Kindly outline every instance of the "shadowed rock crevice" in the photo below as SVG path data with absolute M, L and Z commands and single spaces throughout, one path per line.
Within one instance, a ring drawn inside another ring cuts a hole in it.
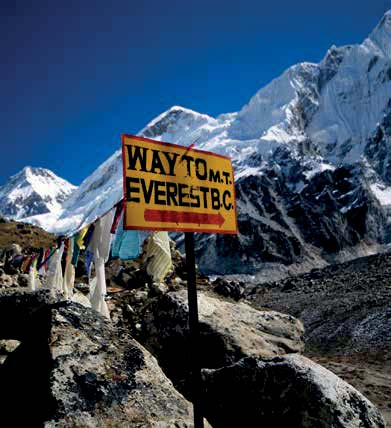
M 51 308 L 42 308 L 27 315 L 21 320 L 16 316 L 14 311 L 7 311 L 2 309 L 0 319 L 0 339 L 6 339 L 15 338 L 22 342 L 13 352 L 9 354 L 4 363 L 0 367 L 0 397 L 2 420 L 7 421 L 12 421 L 12 426 L 43 427 L 44 421 L 50 418 L 54 411 L 56 403 L 50 393 L 50 376 L 53 365 L 48 344 L 51 326 Z

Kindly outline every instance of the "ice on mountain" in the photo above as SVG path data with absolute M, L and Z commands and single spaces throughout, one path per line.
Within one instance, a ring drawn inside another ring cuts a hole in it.
M 391 207 L 391 187 L 388 187 L 381 183 L 377 182 L 378 183 L 374 183 L 370 186 L 372 191 L 382 206 Z

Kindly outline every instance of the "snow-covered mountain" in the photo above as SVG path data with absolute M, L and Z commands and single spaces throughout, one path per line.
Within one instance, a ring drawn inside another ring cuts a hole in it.
M 33 168 L 28 166 L 18 173 L 10 178 L 7 183 L 0 187 L 0 215 L 10 219 L 19 220 L 42 214 L 50 214 L 54 216 L 58 216 L 62 209 L 62 204 L 77 187 L 56 175 L 50 170 L 42 168 Z
M 235 169 L 240 234 L 236 236 L 200 235 L 197 241 L 200 264 L 210 271 L 252 273 L 272 262 L 290 266 L 308 264 L 318 265 L 338 259 L 354 257 L 378 250 L 379 246 L 390 241 L 391 193 L 391 10 L 384 15 L 374 30 L 361 44 L 330 48 L 320 63 L 301 63 L 291 67 L 265 87 L 259 90 L 239 112 L 223 114 L 215 118 L 178 106 L 174 106 L 151 121 L 138 135 L 187 146 L 196 141 L 197 148 L 227 155 L 232 158 Z M 63 209 L 55 219 L 43 216 L 33 219 L 46 229 L 56 232 L 71 232 L 94 220 L 122 198 L 122 171 L 121 152 L 117 151 L 75 190 L 63 205 Z

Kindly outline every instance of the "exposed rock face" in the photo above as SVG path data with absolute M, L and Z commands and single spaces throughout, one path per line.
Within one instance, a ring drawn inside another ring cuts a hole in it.
M 294 318 L 274 311 L 258 311 L 243 303 L 232 304 L 200 293 L 198 302 L 200 326 L 200 339 L 199 352 L 201 363 L 201 367 L 216 368 L 231 364 L 246 356 L 271 357 L 291 352 L 299 352 L 303 350 L 303 337 L 304 331 L 301 322 Z M 141 323 L 141 330 L 139 339 L 152 353 L 158 357 L 160 363 L 174 383 L 181 388 L 184 393 L 189 391 L 184 383 L 189 370 L 188 353 L 188 310 L 186 290 L 176 292 L 171 292 L 152 300 L 150 304 L 145 307 Z
M 204 411 L 214 428 L 266 426 L 301 428 L 381 428 L 386 426 L 378 410 L 367 399 L 351 386 L 323 367 L 300 355 L 292 354 L 266 361 L 254 358 L 245 358 L 230 366 L 215 370 L 203 370 L 204 394 Z
M 281 171 L 275 169 L 265 170 L 263 175 L 246 177 L 238 180 L 236 187 L 239 235 L 235 236 L 228 235 L 198 236 L 197 253 L 200 266 L 206 271 L 218 274 L 225 272 L 234 273 L 255 273 L 264 267 L 265 263 L 275 263 L 289 265 L 310 261 L 319 266 L 321 261 L 334 261 L 343 250 L 349 249 L 352 258 L 356 256 L 354 247 L 363 242 L 369 245 L 375 245 L 384 242 L 386 234 L 386 214 L 371 191 L 359 165 L 341 167 L 334 170 L 326 170 L 307 180 L 305 176 L 305 168 L 301 167 L 293 173 L 289 166 L 290 161 L 286 160 L 286 169 Z M 295 180 L 306 182 L 306 187 L 300 192 L 293 190 L 289 185 L 294 179 L 285 174 L 298 175 Z
M 391 102 L 389 102 L 389 111 L 385 113 L 383 118 L 369 139 L 365 147 L 365 154 L 376 172 L 383 180 L 387 185 L 391 185 Z
M 0 401 L 2 405 L 2 418 L 13 421 L 13 426 L 26 426 L 26 420 L 29 427 L 151 427 L 168 428 L 193 426 L 191 406 L 175 389 L 162 372 L 154 358 L 124 331 L 116 331 L 112 325 L 97 313 L 76 303 L 60 301 L 47 290 L 32 293 L 3 291 L 0 295 L 0 339 L 18 339 L 21 343 L 0 368 Z
M 257 271 L 266 263 L 273 263 L 291 264 L 296 261 L 303 261 L 303 245 L 299 239 L 299 234 L 294 232 L 290 226 L 290 220 L 286 214 L 285 203 L 282 197 L 282 192 L 289 192 L 289 190 L 272 172 L 270 177 L 265 175 L 245 177 L 237 182 L 236 189 L 239 235 L 197 235 L 197 260 L 199 264 L 205 271 L 218 274 L 223 272 L 236 273 L 253 273 Z
M 317 175 L 313 179 L 303 191 L 292 198 L 287 214 L 293 219 L 305 241 L 323 251 L 323 256 L 327 258 L 327 254 L 334 254 L 348 247 L 353 247 L 363 240 L 370 242 L 382 242 L 384 237 L 385 214 L 380 205 L 371 192 L 363 176 L 359 166 L 338 168 L 333 171 L 326 171 Z

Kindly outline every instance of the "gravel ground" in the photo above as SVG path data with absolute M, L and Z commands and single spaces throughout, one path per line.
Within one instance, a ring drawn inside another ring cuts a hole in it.
M 285 279 L 279 282 L 260 284 L 254 287 L 246 287 L 247 299 L 257 308 L 267 308 L 290 314 L 301 319 L 306 327 L 306 355 L 323 365 L 353 385 L 379 407 L 391 428 L 391 254 L 383 254 L 363 258 L 342 264 L 314 270 L 306 274 Z

